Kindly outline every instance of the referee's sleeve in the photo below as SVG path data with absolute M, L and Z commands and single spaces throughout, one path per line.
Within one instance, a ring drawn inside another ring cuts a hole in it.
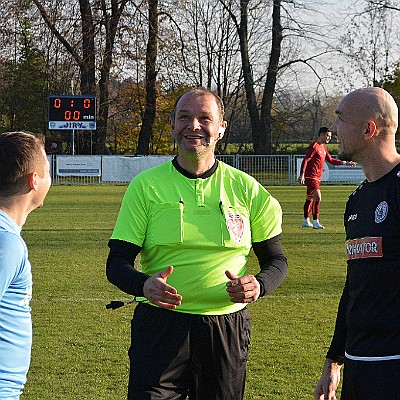
M 134 262 L 141 249 L 140 246 L 125 241 L 114 239 L 110 239 L 108 245 L 110 249 L 106 265 L 106 275 L 109 281 L 123 291 L 128 294 L 136 296 L 143 296 L 143 288 L 144 282 L 148 279 L 149 275 L 139 271 L 134 266 Z
M 287 276 L 288 270 L 288 264 L 282 247 L 280 241 L 282 234 L 260 242 L 252 242 L 253 250 L 258 259 L 260 266 L 260 272 L 255 276 L 260 284 L 260 297 L 264 296 L 273 292 Z

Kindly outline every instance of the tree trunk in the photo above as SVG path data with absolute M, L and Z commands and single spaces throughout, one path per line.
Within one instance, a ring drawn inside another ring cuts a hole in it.
M 281 0 L 274 0 L 273 9 L 272 45 L 268 70 L 263 94 L 263 98 L 261 108 L 261 119 L 263 128 L 258 146 L 260 154 L 272 154 L 272 132 L 271 125 L 272 121 L 271 112 L 273 104 L 273 99 L 279 66 L 282 38 L 283 40 L 282 28 L 280 18 L 281 20 Z
M 40 0 L 33 0 L 40 12 L 42 17 L 53 34 L 73 57 L 80 68 L 80 88 L 81 94 L 96 94 L 96 52 L 94 39 L 95 29 L 91 5 L 89 0 L 79 0 L 82 28 L 82 57 L 79 53 L 78 47 L 73 47 L 55 26 L 55 22 L 50 17 Z M 101 2 L 103 17 L 106 33 L 106 42 L 102 58 L 103 62 L 100 69 L 98 117 L 97 126 L 97 132 L 93 135 L 95 139 L 95 153 L 104 155 L 107 130 L 109 96 L 109 76 L 112 63 L 112 55 L 116 32 L 121 15 L 128 0 L 111 0 L 111 16 L 109 16 L 105 0 Z M 85 134 L 85 140 L 89 143 L 89 136 Z M 89 144 L 85 147 L 89 148 Z
M 149 34 L 146 53 L 146 102 L 142 120 L 142 124 L 139 136 L 137 150 L 137 154 L 145 155 L 149 155 L 149 147 L 152 136 L 152 131 L 156 113 L 156 81 L 157 73 L 156 69 L 157 51 L 158 23 L 158 0 L 149 0 L 148 8 L 149 26 Z
M 240 48 L 243 74 L 247 103 L 247 107 L 249 114 L 252 131 L 253 145 L 255 154 L 260 154 L 258 149 L 260 138 L 261 120 L 260 120 L 254 87 L 254 82 L 252 74 L 248 48 L 248 30 L 247 26 L 248 20 L 248 14 L 247 10 L 248 4 L 248 0 L 240 0 L 241 12 L 240 24 L 238 28 L 238 32 L 240 43 Z
M 109 107 L 109 88 L 110 72 L 113 61 L 113 50 L 115 41 L 115 37 L 118 29 L 118 25 L 123 11 L 128 0 L 124 0 L 120 2 L 117 0 L 111 0 L 111 15 L 109 15 L 104 1 L 102 4 L 102 11 L 106 34 L 105 37 L 105 47 L 103 55 L 103 61 L 100 67 L 99 94 L 99 107 L 98 124 L 96 146 L 96 154 L 104 154 L 106 150 L 106 143 L 108 119 Z
M 228 12 L 236 25 L 239 37 L 243 76 L 244 80 L 247 104 L 247 108 L 249 115 L 251 125 L 253 145 L 253 152 L 256 154 L 271 154 L 272 150 L 271 125 L 271 113 L 279 63 L 281 49 L 282 35 L 282 28 L 280 22 L 280 16 L 281 0 L 274 0 L 273 7 L 273 38 L 269 64 L 262 102 L 260 111 L 255 92 L 254 83 L 249 56 L 248 43 L 248 11 L 247 11 L 249 0 L 241 0 L 240 5 L 241 17 L 238 25 L 236 18 L 230 9 L 224 1 L 220 0 L 224 7 Z
M 85 94 L 96 95 L 95 61 L 94 26 L 92 11 L 88 0 L 79 0 L 81 19 L 82 43 L 82 56 L 80 64 L 79 62 L 80 74 L 80 93 Z M 80 139 L 81 145 L 77 150 L 78 154 L 92 154 L 92 145 L 90 132 L 83 132 Z M 98 139 L 98 134 L 94 133 L 95 143 L 95 149 L 96 147 L 96 139 Z M 101 124 L 98 121 L 97 125 L 97 129 L 99 129 Z
M 79 0 L 81 16 L 82 42 L 82 57 L 80 65 L 79 65 L 81 73 L 80 80 L 80 86 L 81 94 L 96 94 L 95 65 L 95 55 L 94 32 L 93 16 L 90 4 L 88 0 Z

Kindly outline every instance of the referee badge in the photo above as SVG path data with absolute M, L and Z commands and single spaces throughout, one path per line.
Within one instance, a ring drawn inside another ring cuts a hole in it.
M 233 241 L 237 244 L 239 244 L 243 235 L 244 231 L 244 225 L 243 220 L 240 214 L 237 214 L 229 213 L 226 218 L 226 220 L 227 228 Z

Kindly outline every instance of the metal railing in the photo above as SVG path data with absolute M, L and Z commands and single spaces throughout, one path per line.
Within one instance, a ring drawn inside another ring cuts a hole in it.
M 127 184 L 140 171 L 164 162 L 173 156 L 145 156 L 141 157 L 127 156 L 80 156 L 48 156 L 51 166 L 53 184 L 105 184 L 109 183 L 120 184 Z M 297 177 L 303 155 L 217 155 L 218 159 L 252 176 L 264 185 L 292 185 L 297 183 Z M 324 172 L 323 178 L 324 184 L 360 184 L 365 178 L 361 168 L 342 167 L 338 167 L 326 164 L 327 167 Z M 74 157 L 74 163 L 70 163 L 73 167 L 65 169 L 66 160 L 71 159 L 67 157 Z M 64 164 L 61 170 L 60 164 Z M 79 164 L 79 168 L 74 167 Z

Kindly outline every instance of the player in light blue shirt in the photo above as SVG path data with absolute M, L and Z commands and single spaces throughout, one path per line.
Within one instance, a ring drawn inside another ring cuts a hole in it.
M 8 132 L 0 134 L 0 210 L 0 400 L 18 400 L 23 390 L 30 362 L 32 337 L 32 327 L 29 301 L 32 294 L 32 277 L 27 248 L 20 234 L 23 225 L 29 213 L 36 208 L 41 207 L 51 184 L 49 163 L 45 153 L 42 141 L 32 134 L 25 132 Z

